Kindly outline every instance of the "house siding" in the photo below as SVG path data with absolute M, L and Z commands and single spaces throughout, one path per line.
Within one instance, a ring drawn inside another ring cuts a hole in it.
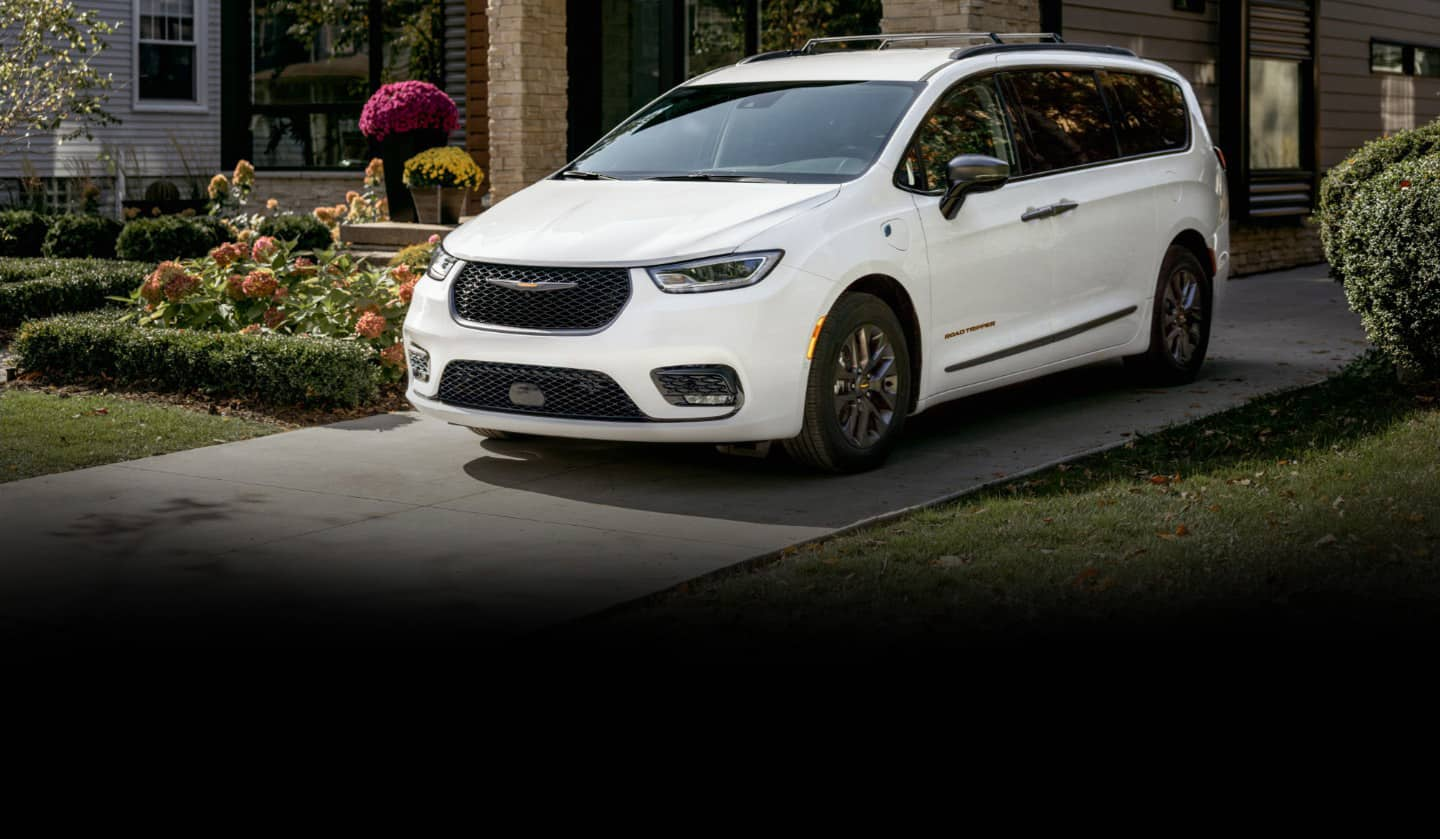
M 123 0 L 93 0 L 75 3 L 81 9 L 96 11 L 101 19 L 121 24 L 93 65 L 115 79 L 106 110 L 122 122 L 96 129 L 93 138 L 60 142 L 54 135 L 40 137 L 0 157 L 0 179 L 19 178 L 28 163 L 40 177 L 72 177 L 81 175 L 88 165 L 90 175 L 109 178 L 110 172 L 100 158 L 103 151 L 119 155 L 130 193 L 143 190 L 147 182 L 161 177 L 174 181 L 185 198 L 192 192 L 186 180 L 186 164 L 202 193 L 208 176 L 220 168 L 220 0 L 202 0 L 204 20 L 199 56 L 204 111 L 183 113 L 137 110 L 134 103 L 135 67 L 134 3 Z

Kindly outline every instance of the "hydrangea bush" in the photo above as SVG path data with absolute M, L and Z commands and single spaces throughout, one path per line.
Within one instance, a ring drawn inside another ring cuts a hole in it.
M 420 81 L 405 81 L 382 85 L 367 101 L 362 110 L 359 126 L 364 135 L 377 141 L 382 141 L 388 136 L 412 131 L 430 129 L 451 133 L 458 128 L 458 113 L 455 105 L 448 95 L 431 83 Z
M 402 378 L 405 362 L 400 330 L 419 275 L 406 266 L 376 269 L 335 250 L 319 251 L 314 258 L 294 256 L 295 243 L 262 236 L 251 242 L 229 242 L 216 247 L 203 259 L 162 262 L 126 300 L 133 308 L 128 318 L 138 323 L 196 330 L 324 336 L 355 341 L 371 349 L 391 382 Z

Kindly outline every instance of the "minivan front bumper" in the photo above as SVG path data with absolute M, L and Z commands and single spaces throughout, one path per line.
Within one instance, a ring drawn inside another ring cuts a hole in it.
M 460 324 L 453 317 L 449 300 L 452 282 L 422 278 L 417 284 L 404 328 L 407 355 L 420 349 L 429 355 L 429 381 L 411 377 L 406 396 L 419 411 L 455 424 L 519 433 L 607 440 L 722 443 L 788 438 L 800 432 L 811 332 L 833 289 L 828 280 L 781 263 L 755 287 L 703 293 L 677 294 L 660 292 L 643 269 L 630 269 L 631 299 L 611 324 L 592 334 L 508 330 Z M 473 361 L 600 372 L 612 378 L 644 416 L 627 422 L 551 416 L 533 409 L 481 410 L 449 404 L 439 398 L 440 382 L 451 361 Z M 659 368 L 709 365 L 731 367 L 743 393 L 739 407 L 675 405 L 662 394 L 653 374 Z

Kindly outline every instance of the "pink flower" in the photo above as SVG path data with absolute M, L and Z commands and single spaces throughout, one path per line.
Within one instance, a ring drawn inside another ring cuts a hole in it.
M 355 332 L 360 336 L 373 339 L 379 337 L 384 331 L 387 325 L 387 319 L 374 311 L 366 311 L 358 320 L 355 327 Z
M 233 299 L 242 299 L 245 295 L 243 286 L 245 277 L 238 274 L 233 274 L 228 276 L 225 282 L 225 290 L 227 295 Z
M 273 237 L 265 236 L 261 236 L 254 241 L 251 254 L 253 259 L 257 261 L 267 260 L 278 250 L 278 246 Z
M 260 324 L 250 324 L 240 330 L 241 334 L 255 334 L 260 332 L 261 328 Z
M 423 129 L 439 130 L 449 133 L 458 128 L 458 112 L 453 101 L 435 85 L 420 81 L 406 81 L 382 85 L 367 101 L 362 111 L 359 125 L 363 134 L 378 141 L 383 140 L 388 135 Z
M 401 301 L 408 305 L 412 300 L 416 284 L 416 280 L 412 279 L 401 286 L 398 291 L 398 295 Z
M 274 297 L 279 287 L 278 281 L 272 271 L 261 269 L 250 273 L 243 279 L 241 287 L 244 296 L 257 299 L 262 299 Z
M 380 356 L 382 364 L 402 368 L 405 366 L 405 356 L 403 344 L 398 342 L 380 351 Z
M 432 234 L 427 238 L 427 243 L 432 245 L 437 244 L 440 240 L 440 236 L 437 234 Z
M 153 305 L 163 298 L 175 303 L 199 287 L 199 279 L 187 273 L 182 265 L 172 260 L 161 263 L 147 278 L 141 289 L 141 296 Z
M 209 255 L 219 266 L 223 268 L 238 260 L 245 258 L 248 252 L 247 248 L 243 245 L 238 243 L 225 243 L 212 250 Z
M 263 313 L 263 319 L 266 327 L 273 329 L 277 328 L 286 320 L 286 315 L 279 309 L 274 307 L 270 307 Z

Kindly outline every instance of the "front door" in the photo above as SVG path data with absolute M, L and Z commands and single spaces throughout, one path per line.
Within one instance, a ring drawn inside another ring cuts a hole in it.
M 1054 225 L 1021 220 L 1048 193 L 1035 182 L 1010 183 L 995 191 L 970 195 L 954 219 L 946 219 L 938 207 L 945 187 L 947 161 L 961 154 L 986 154 L 1015 164 L 1015 154 L 992 77 L 959 82 L 942 97 L 917 132 L 898 175 L 898 184 L 914 193 L 929 258 L 932 307 L 925 354 L 930 392 L 926 397 L 1020 372 L 1045 363 L 1045 350 L 1024 350 L 1052 332 L 1054 252 L 1057 241 Z

